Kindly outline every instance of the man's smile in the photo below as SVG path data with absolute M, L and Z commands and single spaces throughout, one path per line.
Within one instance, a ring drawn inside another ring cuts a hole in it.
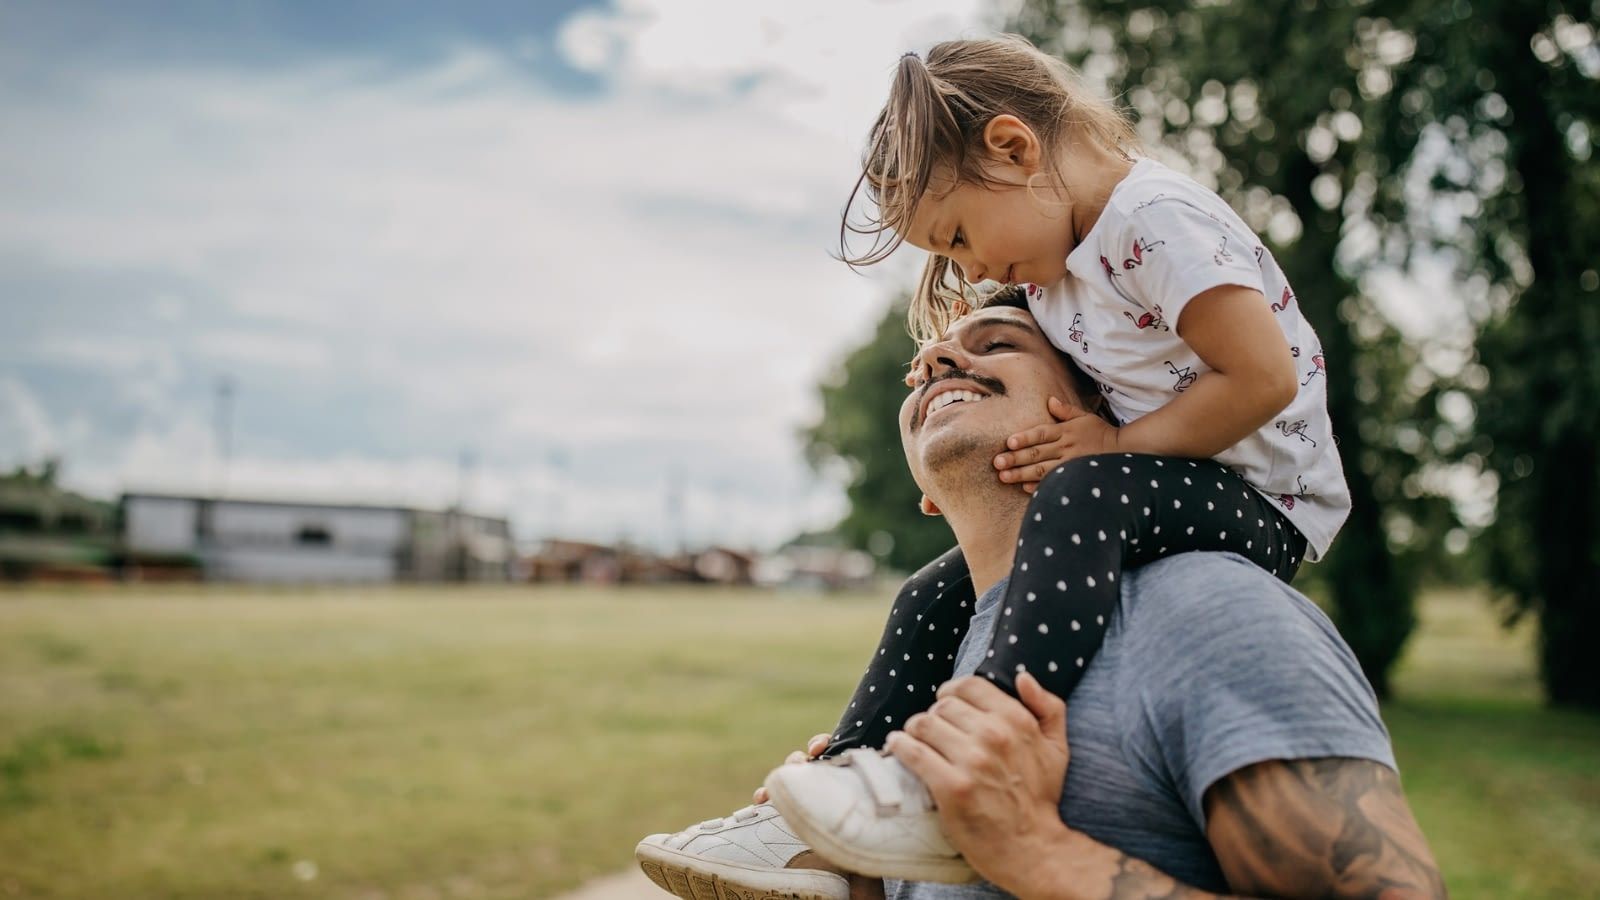
M 985 399 L 988 395 L 965 389 L 953 389 L 940 392 L 929 401 L 927 405 L 928 416 L 954 404 L 965 402 L 974 402 Z
M 910 424 L 912 430 L 916 430 L 927 417 L 954 404 L 979 401 L 995 395 L 1004 395 L 1006 391 L 1004 384 L 997 379 L 969 372 L 953 371 L 942 377 L 928 382 L 923 387 L 923 394 L 918 403 L 916 412 Z

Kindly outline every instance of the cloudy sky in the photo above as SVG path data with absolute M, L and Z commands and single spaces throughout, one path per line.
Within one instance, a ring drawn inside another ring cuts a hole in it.
M 61 454 L 69 485 L 100 496 L 149 489 L 443 505 L 456 498 L 463 450 L 475 460 L 466 490 L 471 506 L 510 515 L 519 534 L 670 541 L 669 493 L 681 486 L 682 530 L 690 540 L 770 545 L 801 528 L 829 524 L 843 509 L 840 489 L 805 468 L 795 431 L 817 415 L 814 385 L 864 335 L 918 260 L 858 275 L 828 256 L 863 138 L 900 52 L 987 28 L 996 13 L 980 0 L 816 0 L 806 3 L 640 0 L 473 3 L 0 2 L 0 466 Z M 231 458 L 224 471 L 217 434 L 217 385 L 233 383 Z

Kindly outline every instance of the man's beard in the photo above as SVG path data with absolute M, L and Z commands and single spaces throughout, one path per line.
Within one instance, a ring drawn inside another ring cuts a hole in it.
M 957 468 L 961 462 L 981 453 L 983 461 L 1000 451 L 994 436 L 965 432 L 942 436 L 932 441 L 926 446 L 923 459 L 924 469 L 935 477 L 953 468 Z M 958 472 L 958 477 L 965 474 Z

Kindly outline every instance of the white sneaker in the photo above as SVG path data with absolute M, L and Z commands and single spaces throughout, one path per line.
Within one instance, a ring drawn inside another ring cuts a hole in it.
M 742 808 L 726 818 L 708 820 L 676 834 L 654 834 L 643 839 L 636 847 L 635 856 L 645 874 L 660 888 L 685 900 L 849 900 L 849 883 L 844 876 L 823 870 L 785 867 L 798 854 L 811 849 L 793 833 L 777 810 L 770 803 Z
M 771 799 L 794 831 L 824 858 L 854 873 L 912 881 L 966 883 L 981 878 L 942 834 L 932 799 L 922 781 L 895 758 L 870 749 L 856 748 L 831 759 L 782 766 L 769 773 L 765 785 Z

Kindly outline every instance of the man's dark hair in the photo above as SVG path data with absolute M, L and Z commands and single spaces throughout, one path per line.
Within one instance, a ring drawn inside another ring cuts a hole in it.
M 1029 309 L 1027 302 L 1027 295 L 1025 289 L 1019 285 L 1012 284 L 1003 286 L 979 299 L 977 308 L 1002 307 L 1014 308 L 1026 311 Z

